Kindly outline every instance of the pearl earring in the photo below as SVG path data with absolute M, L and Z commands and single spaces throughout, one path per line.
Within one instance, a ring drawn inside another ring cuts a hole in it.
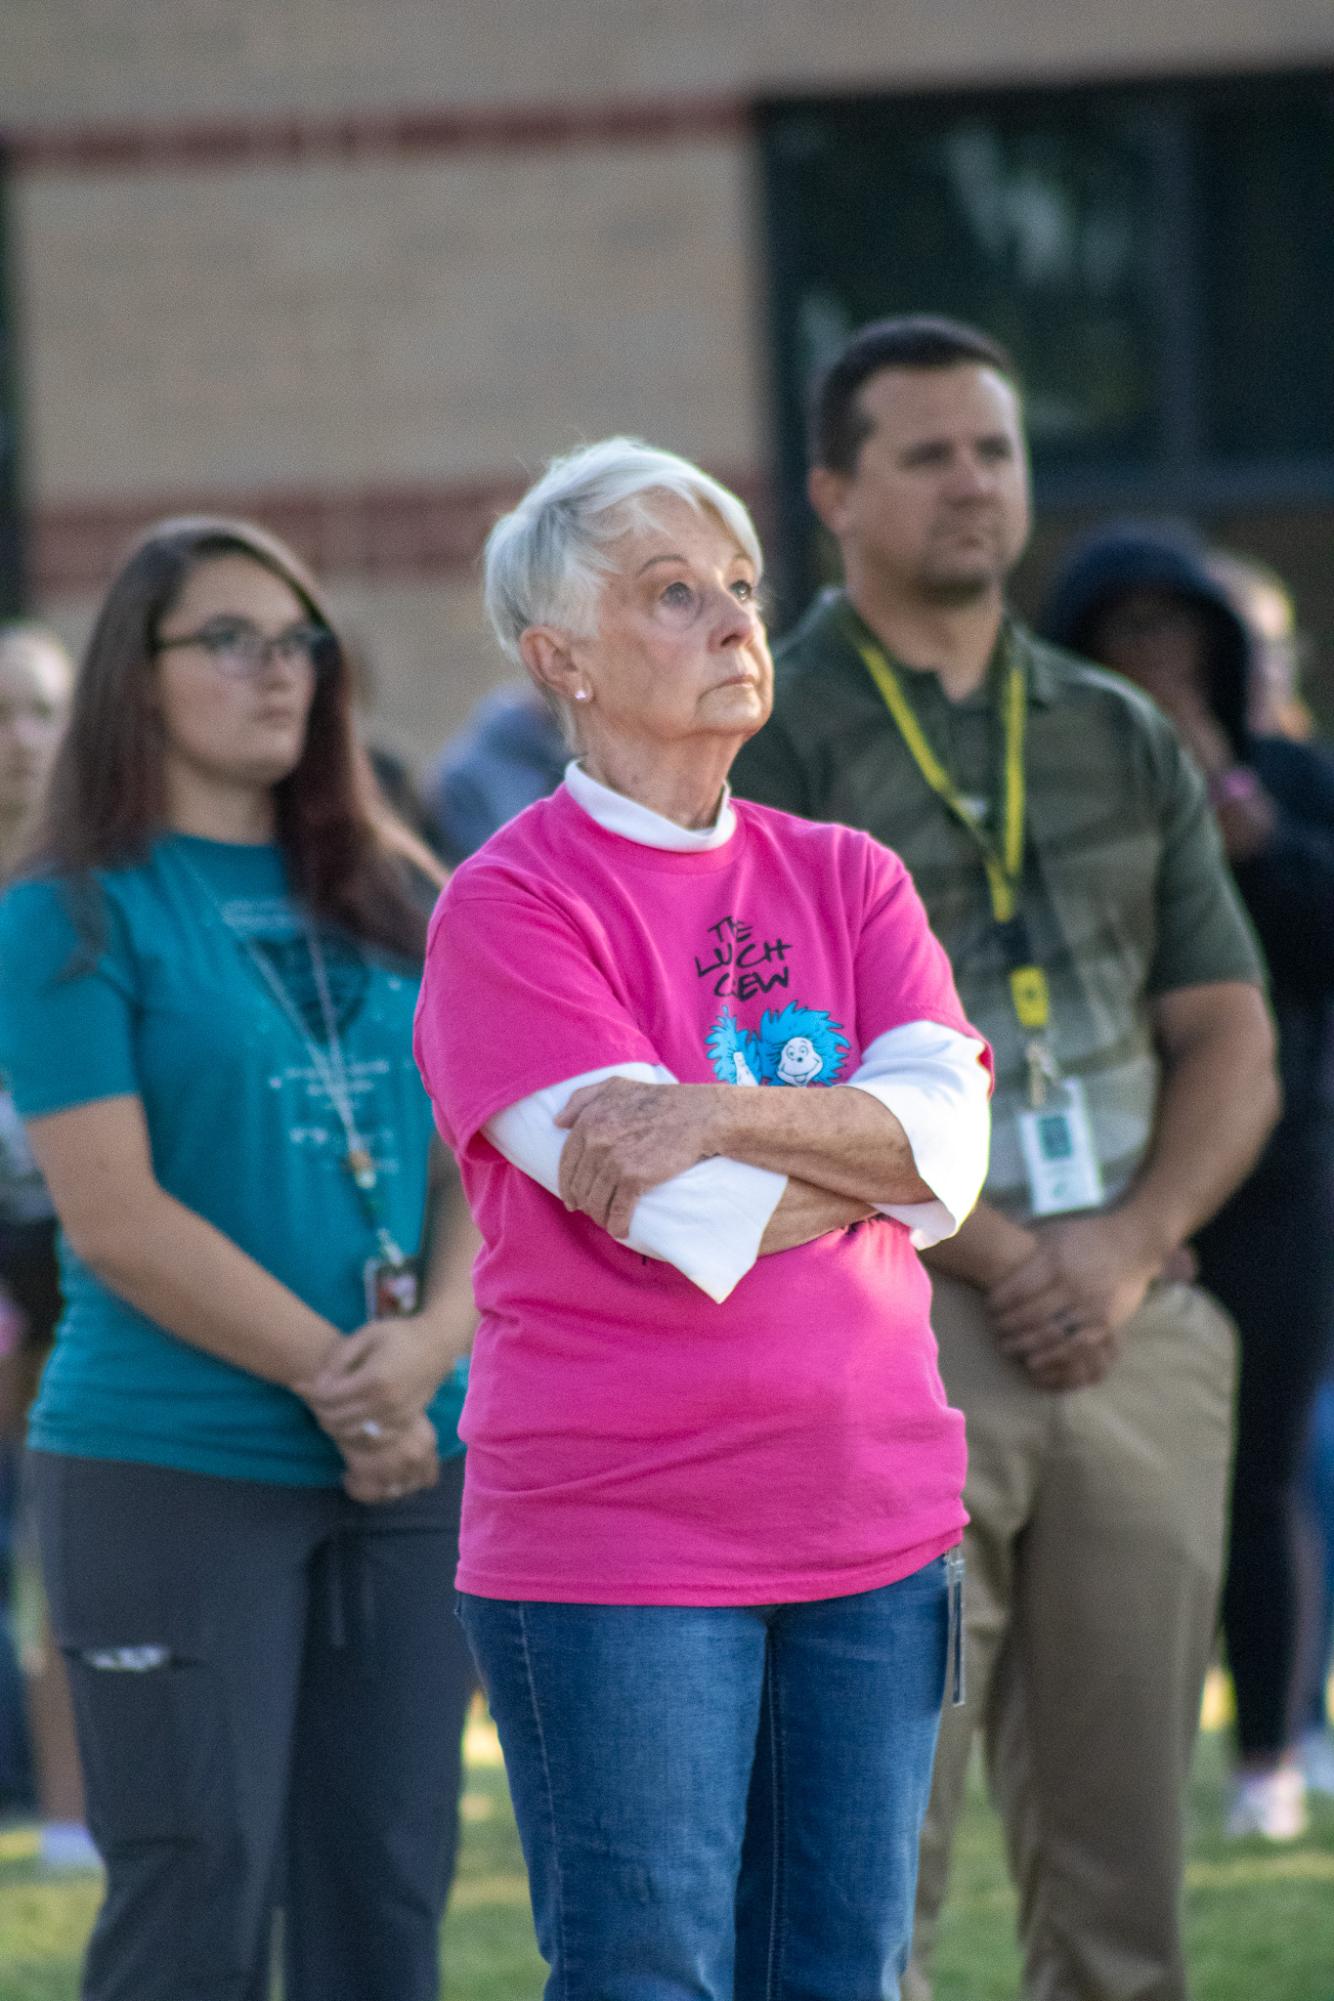
M 587 701 L 590 695 L 586 689 L 578 689 L 574 691 L 574 700 L 582 702 Z

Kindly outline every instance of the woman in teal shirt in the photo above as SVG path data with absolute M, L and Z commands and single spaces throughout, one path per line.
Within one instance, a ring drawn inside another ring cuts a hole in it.
M 54 1628 L 70 1667 L 93 1833 L 107 1865 L 107 1890 L 86 1957 L 84 2001 L 187 2001 L 200 1994 L 266 1997 L 273 1910 L 283 1904 L 288 2001 L 436 2001 L 439 1924 L 452 1865 L 460 1729 L 472 1674 L 451 1610 L 461 1464 L 456 1428 L 470 1315 L 466 1236 L 448 1220 L 422 1270 L 433 1124 L 410 1050 L 424 923 L 411 868 L 430 862 L 382 806 L 353 733 L 348 665 L 312 579 L 283 546 L 245 524 L 192 519 L 162 524 L 139 542 L 110 588 L 88 647 L 32 864 L 0 903 L 0 1059 L 60 1216 L 65 1310 L 31 1422 L 30 1465 Z

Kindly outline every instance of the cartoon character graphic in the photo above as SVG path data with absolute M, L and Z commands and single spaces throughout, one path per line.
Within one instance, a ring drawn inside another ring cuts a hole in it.
M 753 1086 L 758 1085 L 760 1080 L 752 1066 L 751 1057 L 758 1059 L 758 1042 L 755 1036 L 742 1030 L 729 1009 L 725 1008 L 719 1020 L 710 1032 L 706 1044 L 715 1075 L 721 1082 Z
M 776 1074 L 779 1083 L 804 1086 L 815 1080 L 824 1068 L 824 1060 L 808 1037 L 795 1035 L 784 1044 L 778 1059 Z
M 754 1085 L 766 1084 L 804 1087 L 816 1081 L 834 1083 L 845 1065 L 849 1044 L 840 1027 L 827 1013 L 790 1002 L 780 1010 L 765 1009 L 758 1032 L 744 1030 L 727 1007 L 708 1036 L 707 1047 L 714 1072 L 721 1082 Z

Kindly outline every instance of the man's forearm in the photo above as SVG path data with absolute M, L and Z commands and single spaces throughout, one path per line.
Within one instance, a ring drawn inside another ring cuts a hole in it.
M 1280 1099 L 1274 1067 L 1274 1037 L 1269 1015 L 1259 990 L 1231 984 L 1214 990 L 1219 1003 L 1197 1016 L 1166 1014 L 1163 1041 L 1164 1072 L 1151 1151 L 1116 1214 L 1136 1231 L 1161 1263 L 1208 1220 L 1251 1171 L 1279 1115 Z
M 1033 1251 L 1037 1242 L 1032 1232 L 985 1202 L 980 1202 L 956 1234 L 922 1254 L 929 1269 L 985 1291 L 1021 1264 Z

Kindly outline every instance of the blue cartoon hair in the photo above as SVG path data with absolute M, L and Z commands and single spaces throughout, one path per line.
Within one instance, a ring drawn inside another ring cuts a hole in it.
M 766 1010 L 761 1021 L 758 1039 L 759 1075 L 768 1083 L 779 1082 L 779 1067 L 785 1047 L 793 1038 L 802 1037 L 810 1042 L 821 1060 L 820 1083 L 829 1084 L 836 1080 L 844 1065 L 849 1045 L 839 1026 L 825 1011 L 811 1009 L 790 1002 L 779 1011 Z
M 738 1071 L 738 1059 L 757 1084 L 760 1079 L 760 1046 L 758 1037 L 753 1033 L 742 1029 L 730 1009 L 725 1009 L 707 1037 L 707 1050 L 716 1076 L 723 1082 L 732 1083 L 742 1081 Z

